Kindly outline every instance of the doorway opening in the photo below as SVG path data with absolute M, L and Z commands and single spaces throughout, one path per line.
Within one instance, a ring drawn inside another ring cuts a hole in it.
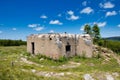
M 31 42 L 32 50 L 32 54 L 34 54 L 35 47 L 34 42 Z
M 71 45 L 68 44 L 70 43 L 67 43 L 66 48 L 66 52 L 70 52 L 71 50 Z

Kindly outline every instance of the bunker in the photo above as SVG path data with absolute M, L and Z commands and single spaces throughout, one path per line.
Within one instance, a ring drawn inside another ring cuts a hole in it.
M 83 35 L 78 34 L 74 34 L 60 33 L 62 34 L 56 33 L 50 33 L 46 34 L 33 34 L 27 37 L 27 52 L 28 52 L 35 55 L 39 54 L 44 55 L 51 58 L 55 59 L 59 59 L 59 58 L 64 56 L 67 57 L 72 57 L 77 55 L 78 56 L 82 56 L 84 55 L 86 57 L 90 57 L 88 58 L 92 57 L 92 37 L 91 39 L 90 35 L 86 34 L 81 34 Z

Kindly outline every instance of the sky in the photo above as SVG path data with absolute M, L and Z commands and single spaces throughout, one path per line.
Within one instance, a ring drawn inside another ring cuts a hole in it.
M 85 24 L 89 24 L 92 28 L 94 24 L 98 24 L 98 25 L 100 28 L 101 32 L 101 36 L 104 37 L 120 36 L 120 0 L 0 0 L 0 39 L 19 39 L 26 40 L 27 36 L 28 36 L 31 34 L 51 33 L 63 33 L 65 32 L 73 34 L 82 34 L 83 32 L 84 26 Z

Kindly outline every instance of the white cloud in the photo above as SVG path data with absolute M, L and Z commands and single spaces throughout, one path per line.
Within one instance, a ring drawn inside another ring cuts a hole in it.
M 12 28 L 13 31 L 18 30 L 16 28 Z
M 32 28 L 40 26 L 40 24 L 29 24 L 28 27 Z
M 0 31 L 0 34 L 4 32 Z
M 110 8 L 114 8 L 115 5 L 110 2 L 107 2 L 103 4 L 101 3 L 99 4 L 101 8 L 106 8 L 104 9 Z
M 80 11 L 80 13 L 89 14 L 93 12 L 94 11 L 91 7 L 88 7 L 84 8 L 84 9 Z
M 66 12 L 68 13 L 66 14 L 73 15 L 74 15 L 74 12 L 71 10 Z
M 43 27 L 37 27 L 35 28 L 34 29 L 34 30 L 39 31 L 43 30 L 45 28 Z
M 93 23 L 98 25 L 98 27 L 105 27 L 107 23 L 108 22 L 95 22 Z
M 106 14 L 106 18 L 108 16 L 112 16 L 117 15 L 117 12 L 115 11 L 111 11 L 113 12 L 107 12 Z
M 50 33 L 54 33 L 54 30 L 50 30 Z
M 81 31 L 84 31 L 84 26 L 86 25 L 82 25 L 80 28 Z
M 58 20 L 52 20 L 48 23 L 50 24 L 54 24 L 61 25 L 64 24 Z
M 67 11 L 67 13 L 70 17 L 66 19 L 71 20 L 78 20 L 79 18 L 79 16 L 75 16 L 73 11 L 69 10 L 71 11 Z
M 87 4 L 87 1 L 83 1 L 82 4 L 84 6 L 88 5 Z
M 62 14 L 58 14 L 58 17 L 62 17 Z
M 118 27 L 120 27 L 120 24 L 118 24 Z
M 72 15 L 68 18 L 66 19 L 70 20 L 78 20 L 79 18 L 79 16 Z
M 33 29 L 33 30 L 40 31 L 44 29 L 44 27 L 39 24 L 30 24 L 27 26 Z
M 41 15 L 40 18 L 44 19 L 49 18 L 45 15 Z

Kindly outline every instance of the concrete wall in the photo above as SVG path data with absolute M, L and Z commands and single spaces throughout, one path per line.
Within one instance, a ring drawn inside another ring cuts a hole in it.
M 80 43 L 77 45 L 77 55 L 82 56 L 88 57 L 88 58 L 92 57 L 92 44 L 87 44 L 84 39 L 80 38 L 78 42 Z
M 83 54 L 87 57 L 92 57 L 92 44 L 90 44 L 86 43 L 86 40 L 90 40 L 91 42 L 90 37 L 82 38 L 84 37 L 79 36 L 77 37 L 74 35 L 58 34 L 60 35 L 56 34 L 43 34 L 41 35 L 32 35 L 27 37 L 27 51 L 31 53 L 33 53 L 32 48 L 32 43 L 34 43 L 34 54 L 37 55 L 35 54 L 40 54 L 50 57 L 50 58 L 57 59 L 63 56 L 67 57 L 71 57 L 73 56 L 78 55 L 82 56 Z M 66 50 L 66 49 L 69 50 L 70 47 L 70 50 L 71 51 L 67 51 Z M 69 47 L 67 47 L 65 46 L 68 46 L 69 44 Z

